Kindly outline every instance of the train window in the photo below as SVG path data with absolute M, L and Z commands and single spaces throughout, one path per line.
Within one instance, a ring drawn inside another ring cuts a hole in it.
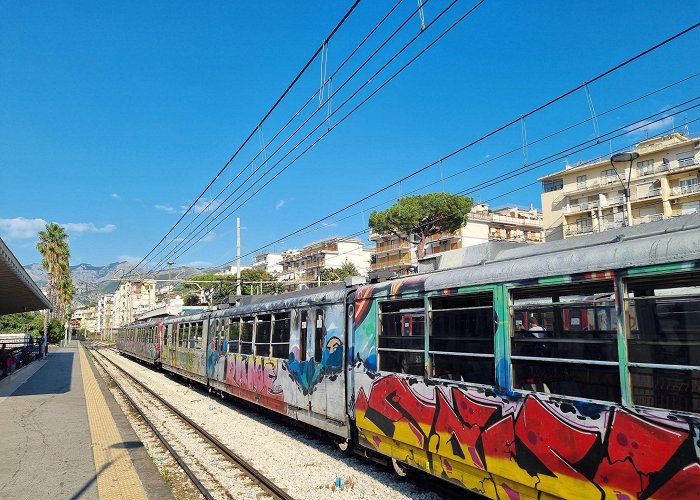
M 241 354 L 253 354 L 253 341 L 254 319 L 253 317 L 244 317 L 242 319 L 240 335 L 240 350 Z
M 380 332 L 378 340 L 378 365 L 380 370 L 424 376 L 425 370 L 425 357 L 424 304 L 422 298 L 413 300 L 389 301 L 380 304 Z
M 271 341 L 272 349 L 272 357 L 279 358 L 287 358 L 289 353 L 290 329 L 290 317 L 288 312 L 282 313 L 275 313 L 274 316 L 272 337 Z
M 194 335 L 194 348 L 202 350 L 203 346 L 203 322 L 199 322 L 194 324 L 193 323 Z
M 322 356 L 324 348 L 324 338 L 325 334 L 324 329 L 324 321 L 323 312 L 321 309 L 317 309 L 315 315 L 315 324 L 314 347 L 314 360 L 319 364 L 322 360 Z
M 629 327 L 628 356 L 633 400 L 635 404 L 682 411 L 700 412 L 700 312 L 700 272 L 677 275 L 667 275 L 632 279 L 628 280 L 627 313 L 627 323 Z
M 228 326 L 228 351 L 232 353 L 239 353 L 240 324 L 240 318 L 227 318 Z
M 255 334 L 255 354 L 258 356 L 270 356 L 270 346 L 272 323 L 272 317 L 269 313 L 265 315 L 258 315 Z
M 620 402 L 621 395 L 617 348 L 616 314 L 613 283 L 610 279 L 547 287 L 536 287 L 513 290 L 511 355 L 515 388 L 598 400 Z
M 490 385 L 495 385 L 494 344 L 495 327 L 492 292 L 465 295 L 438 297 L 431 300 L 431 317 L 429 343 L 429 353 L 431 377 Z
M 301 313 L 300 328 L 299 353 L 300 356 L 299 361 L 304 362 L 306 359 L 307 329 L 307 311 L 302 309 Z
M 187 347 L 188 337 L 188 323 L 178 324 L 179 328 L 179 337 L 178 339 L 180 347 L 185 348 Z

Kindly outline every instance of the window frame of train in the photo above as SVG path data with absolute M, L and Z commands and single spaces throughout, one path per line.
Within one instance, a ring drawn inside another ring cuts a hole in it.
M 239 354 L 240 346 L 241 318 L 236 316 L 237 317 L 226 317 L 226 330 L 228 338 L 228 352 L 235 354 Z
M 270 357 L 270 342 L 271 342 L 273 322 L 271 313 L 262 313 L 255 316 L 255 337 L 254 356 Z
M 324 332 L 325 324 L 325 313 L 324 308 L 313 308 L 314 326 L 314 361 L 321 364 L 324 347 L 324 340 L 325 336 Z
M 425 296 L 410 296 L 408 297 L 389 298 L 378 301 L 376 322 L 377 326 L 377 367 L 378 371 L 404 374 L 425 377 L 425 327 L 426 311 Z M 418 334 L 413 331 L 417 325 L 422 325 L 422 334 Z M 395 335 L 386 335 L 388 330 Z M 407 342 L 401 339 L 410 337 Z M 410 347 L 396 347 L 402 345 Z
M 241 354 L 249 355 L 253 355 L 254 349 L 255 321 L 255 315 L 250 315 L 241 317 L 241 325 L 239 341 L 240 351 Z M 248 325 L 250 325 L 250 336 L 249 340 L 243 340 L 243 333 L 247 334 L 246 330 Z M 243 348 L 249 345 L 249 348 Z
M 273 318 L 271 340 L 270 342 L 271 348 L 270 356 L 274 358 L 284 359 L 288 358 L 291 335 L 291 310 L 286 310 L 284 311 L 278 311 L 273 313 Z
M 428 378 L 454 383 L 492 387 L 496 385 L 496 373 L 495 369 L 497 324 L 496 303 L 497 292 L 495 286 L 469 288 L 455 293 L 439 293 L 428 295 L 427 299 L 426 344 Z M 449 367 L 449 372 L 436 373 L 437 368 L 442 371 Z M 451 333 L 452 335 L 438 335 L 438 331 Z M 468 344 L 460 349 L 459 343 Z M 481 365 L 474 369 L 474 364 Z M 441 324 L 448 322 L 452 325 Z
M 627 352 L 626 373 L 629 377 L 629 404 L 680 412 L 700 413 L 700 393 L 696 390 L 700 385 L 700 365 L 692 364 L 693 359 L 700 359 L 700 268 L 700 262 L 686 264 L 673 264 L 666 266 L 666 272 L 659 272 L 659 268 L 631 269 L 621 281 L 625 339 Z
M 621 403 L 624 391 L 620 376 L 618 316 L 620 308 L 615 299 L 616 283 L 611 275 L 603 273 L 600 278 L 589 275 L 586 280 L 563 277 L 547 279 L 548 283 L 508 287 L 509 313 L 509 340 L 507 346 L 510 362 L 512 387 L 515 391 L 544 393 L 559 396 L 609 403 Z M 533 317 L 537 322 L 539 329 L 525 328 Z

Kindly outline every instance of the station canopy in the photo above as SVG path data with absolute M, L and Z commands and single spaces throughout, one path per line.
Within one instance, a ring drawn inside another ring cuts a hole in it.
M 0 239 L 0 315 L 45 309 L 51 309 L 52 305 L 13 254 L 2 239 Z

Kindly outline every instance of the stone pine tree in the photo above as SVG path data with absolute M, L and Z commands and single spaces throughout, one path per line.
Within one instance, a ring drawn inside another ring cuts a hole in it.
M 331 282 L 342 281 L 346 278 L 352 276 L 360 276 L 359 272 L 356 266 L 352 263 L 346 260 L 340 268 L 325 268 L 321 271 L 320 280 L 323 282 Z
M 369 218 L 369 226 L 374 232 L 382 234 L 390 233 L 417 246 L 417 255 L 419 259 L 425 255 L 425 245 L 427 237 L 437 233 L 457 231 L 465 222 L 473 204 L 473 198 L 447 193 L 429 193 L 431 194 L 408 196 L 400 198 L 395 204 L 383 211 L 373 211 Z

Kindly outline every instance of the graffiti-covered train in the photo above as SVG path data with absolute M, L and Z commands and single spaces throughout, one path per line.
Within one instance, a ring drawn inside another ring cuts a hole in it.
M 456 267 L 363 286 L 334 285 L 273 296 L 250 296 L 226 309 L 132 325 L 119 332 L 118 349 L 217 390 L 253 402 L 332 434 L 343 448 L 349 447 L 368 456 L 383 457 L 401 471 L 406 464 L 492 498 L 699 498 L 700 484 L 700 216 L 692 216 L 534 246 L 484 245 L 463 253 Z M 449 266 L 446 253 L 440 267 Z

